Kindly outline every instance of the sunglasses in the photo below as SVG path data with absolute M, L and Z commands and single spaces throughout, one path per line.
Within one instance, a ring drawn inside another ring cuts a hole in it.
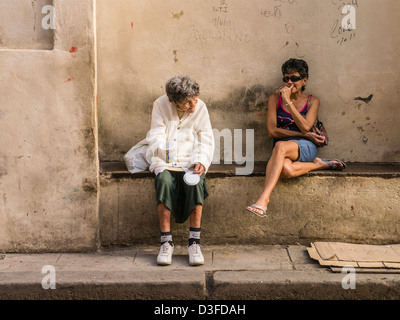
M 292 82 L 296 82 L 301 80 L 305 77 L 299 76 L 292 76 L 290 77 L 286 76 L 282 78 L 283 82 L 288 82 L 290 79 Z

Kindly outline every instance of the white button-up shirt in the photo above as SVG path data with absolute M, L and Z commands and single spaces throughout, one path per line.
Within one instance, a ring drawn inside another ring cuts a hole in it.
M 205 103 L 199 98 L 193 113 L 185 113 L 180 120 L 176 108 L 169 100 L 167 95 L 163 95 L 154 102 L 152 112 L 151 129 L 148 134 L 147 139 L 149 146 L 148 150 L 151 156 L 151 164 L 149 170 L 157 175 L 166 169 L 175 170 L 182 170 L 190 168 L 197 163 L 201 163 L 205 168 L 206 173 L 211 163 L 213 158 L 215 143 L 211 124 L 208 111 Z M 159 148 L 160 144 L 167 141 L 175 143 L 174 158 L 172 162 L 166 163 L 165 155 Z

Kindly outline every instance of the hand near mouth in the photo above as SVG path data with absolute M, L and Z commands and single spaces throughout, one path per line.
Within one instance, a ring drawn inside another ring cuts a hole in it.
M 284 87 L 279 91 L 281 95 L 284 102 L 287 103 L 291 100 L 291 95 L 293 87 L 294 89 L 294 85 L 293 83 L 289 86 L 291 87 L 286 86 Z

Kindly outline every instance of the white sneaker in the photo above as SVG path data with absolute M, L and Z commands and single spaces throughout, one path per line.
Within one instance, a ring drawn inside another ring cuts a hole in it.
M 194 241 L 192 245 L 188 247 L 189 259 L 189 265 L 193 266 L 202 265 L 204 264 L 204 259 L 203 255 L 201 251 L 200 245 L 195 242 Z
M 170 265 L 172 261 L 172 255 L 174 250 L 174 246 L 172 246 L 169 242 L 165 242 L 161 247 L 157 258 L 157 264 L 160 265 Z

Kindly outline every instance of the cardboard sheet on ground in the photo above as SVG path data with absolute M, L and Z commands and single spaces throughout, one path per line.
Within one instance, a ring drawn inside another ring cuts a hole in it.
M 334 242 L 314 242 L 307 250 L 312 259 L 319 261 L 320 265 L 332 267 L 332 271 L 337 270 L 337 267 L 351 266 L 358 269 L 370 269 L 370 271 L 374 270 L 383 269 L 400 270 L 400 244 L 384 245 L 350 244 L 352 243 Z

